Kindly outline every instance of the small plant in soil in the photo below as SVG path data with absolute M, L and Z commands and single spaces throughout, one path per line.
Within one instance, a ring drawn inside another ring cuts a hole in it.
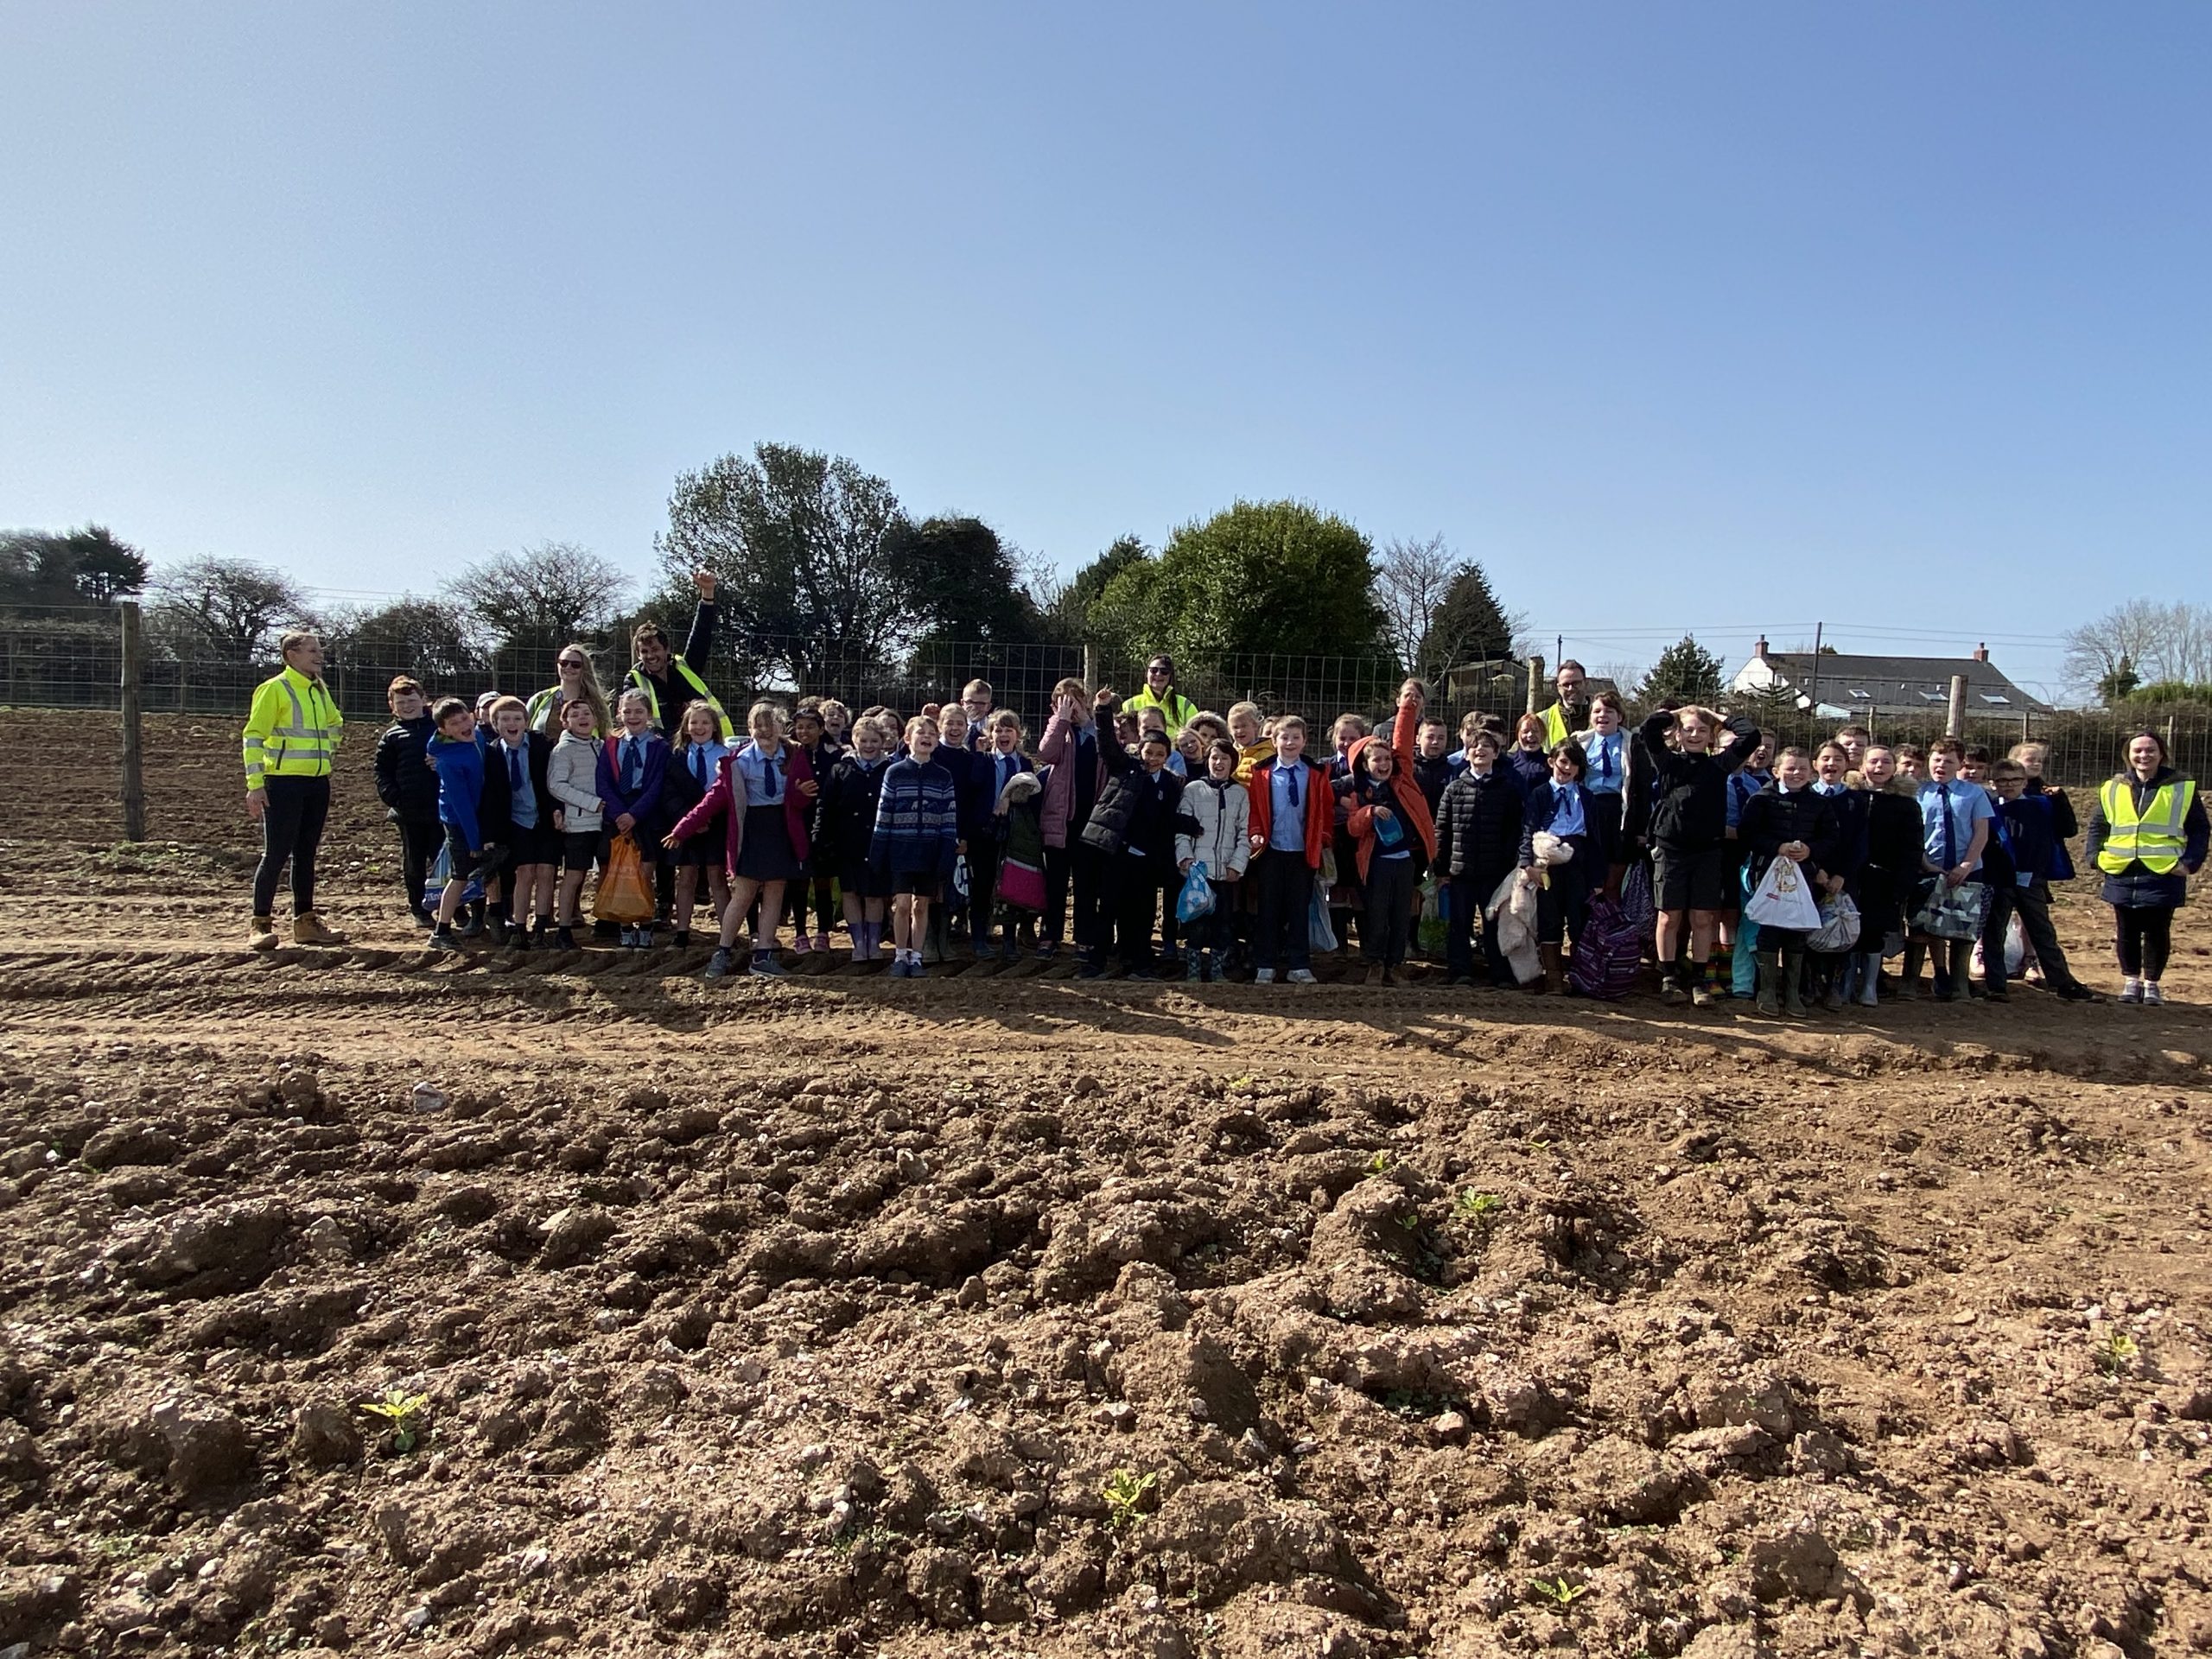
M 1452 1211 L 1453 1220 L 1473 1224 L 1484 1224 L 1503 1207 L 1503 1200 L 1497 1195 L 1469 1188 L 1462 1190 L 1454 1199 Z
M 1586 1583 L 1579 1585 L 1572 1584 L 1563 1574 L 1551 1580 L 1540 1578 L 1530 1580 L 1530 1591 L 1540 1599 L 1552 1605 L 1563 1611 L 1587 1592 L 1590 1587 Z
M 1386 1149 L 1378 1149 L 1372 1155 L 1366 1166 L 1369 1173 L 1378 1174 L 1388 1173 L 1394 1166 L 1395 1160 L 1390 1152 Z
M 2139 1345 L 2133 1338 L 2126 1332 L 2116 1329 L 2107 1332 L 2093 1347 L 2093 1359 L 2098 1370 L 2109 1376 L 2120 1375 L 2130 1370 L 2139 1352 Z
M 1158 1478 L 1156 1471 L 1141 1473 L 1129 1468 L 1114 1469 L 1101 1492 L 1107 1505 L 1109 1529 L 1119 1532 L 1135 1525 L 1141 1518 L 1157 1486 Z
M 406 1454 L 418 1443 L 422 1417 L 429 1404 L 428 1395 L 410 1393 L 397 1386 L 388 1389 L 381 1399 L 363 1403 L 362 1411 L 380 1419 L 388 1426 L 388 1442 L 394 1453 Z

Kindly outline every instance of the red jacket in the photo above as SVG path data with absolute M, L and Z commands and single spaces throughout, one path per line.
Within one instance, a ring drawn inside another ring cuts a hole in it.
M 1305 860 L 1310 868 L 1318 871 L 1332 836 L 1334 804 L 1326 768 L 1301 758 L 1303 798 Z M 1272 758 L 1254 768 L 1249 790 L 1250 835 L 1265 843 L 1270 839 L 1273 800 L 1272 780 L 1279 762 Z
M 718 812 L 725 815 L 725 869 L 729 877 L 736 879 L 741 852 L 747 803 L 743 775 L 734 766 L 734 749 L 719 762 L 717 779 L 700 802 L 685 815 L 671 833 L 677 840 L 687 839 L 709 827 Z M 804 863 L 810 851 L 809 818 L 812 802 L 794 786 L 799 782 L 812 780 L 815 773 L 806 750 L 788 742 L 783 747 L 787 760 L 784 804 L 786 830 L 795 856 Z
M 1417 842 L 1425 858 L 1433 860 L 1437 843 L 1433 819 L 1414 770 L 1414 744 L 1420 723 L 1420 711 L 1412 702 L 1400 706 L 1394 721 L 1390 747 L 1395 760 L 1389 783 L 1394 805 L 1405 830 Z M 1347 828 L 1357 842 L 1357 861 L 1360 880 L 1365 880 L 1378 840 L 1372 804 L 1360 804 L 1349 814 Z M 1356 776 L 1363 775 L 1357 763 L 1367 747 L 1382 741 L 1378 734 L 1359 740 L 1349 752 Z

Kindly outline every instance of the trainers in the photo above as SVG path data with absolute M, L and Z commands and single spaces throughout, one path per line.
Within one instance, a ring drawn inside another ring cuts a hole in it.
M 346 943 L 346 936 L 327 928 L 315 912 L 308 912 L 295 916 L 293 922 L 293 939 L 296 944 L 321 946 L 342 945 Z
M 690 934 L 688 929 L 675 930 L 671 937 L 671 943 L 675 948 L 680 949 L 688 948 L 690 943 Z
M 1057 941 L 1046 941 L 1037 944 L 1034 953 L 1036 957 L 1041 960 L 1052 958 L 1058 955 L 1060 946 Z
M 924 960 L 918 957 L 910 957 L 907 963 L 907 971 L 906 976 L 910 979 L 920 979 L 927 976 Z
M 1311 985 L 1318 982 L 1315 976 L 1310 969 L 1302 968 L 1292 969 L 1286 976 L 1287 982 L 1300 985 Z
M 1395 988 L 1402 982 L 1391 967 L 1385 966 L 1382 973 L 1381 984 L 1385 987 Z
M 1701 982 L 1694 986 L 1688 996 L 1692 1006 L 1700 1009 L 1709 1009 L 1715 1004 L 1714 990 L 1708 985 Z M 1681 1000 L 1679 988 L 1672 999 L 1667 999 L 1662 987 L 1662 1000 L 1669 1000 L 1678 1002 Z
M 2095 1002 L 2101 1000 L 2097 994 L 2078 982 L 2057 987 L 2056 994 L 2061 1000 L 2076 1002 Z
M 2145 1006 L 2163 1006 L 2163 999 L 2158 982 L 2147 980 L 2143 982 L 2141 1001 Z
M 794 950 L 796 955 L 804 956 L 810 954 L 813 948 L 810 936 L 801 931 L 795 937 Z
M 2131 976 L 2126 979 L 2118 1000 L 2121 1004 L 2139 1005 L 2144 1001 L 2143 982 L 2140 979 Z
M 275 950 L 278 943 L 272 918 L 257 916 L 251 918 L 247 944 L 255 951 L 268 951 Z
M 830 949 L 830 935 L 826 930 L 816 933 L 813 937 L 813 949 L 817 954 L 827 955 Z
M 1673 976 L 1662 977 L 1658 993 L 1662 1002 L 1671 1004 L 1681 1004 L 1685 999 L 1685 995 L 1679 983 Z
M 634 946 L 641 950 L 651 949 L 655 943 L 653 927 L 648 924 L 638 927 L 635 931 Z
M 1085 960 L 1080 966 L 1077 972 L 1077 977 L 1082 980 L 1091 981 L 1101 978 L 1105 971 L 1103 965 Z
M 1263 968 L 1256 970 L 1254 982 L 1260 984 L 1270 984 L 1275 982 L 1276 971 L 1270 968 Z
M 731 968 L 730 953 L 726 948 L 717 947 L 712 954 L 703 971 L 702 977 L 708 980 L 719 980 L 728 976 Z
M 753 975 L 773 977 L 788 976 L 787 971 L 772 953 L 756 952 L 752 958 L 751 971 Z
M 457 953 L 462 949 L 451 926 L 442 925 L 432 931 L 427 942 L 429 948 L 436 951 Z

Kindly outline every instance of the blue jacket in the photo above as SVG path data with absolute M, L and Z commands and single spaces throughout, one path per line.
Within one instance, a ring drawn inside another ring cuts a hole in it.
M 610 832 L 621 815 L 629 814 L 638 821 L 634 836 L 649 855 L 657 839 L 651 832 L 658 822 L 658 810 L 664 784 L 664 773 L 671 751 L 666 741 L 650 730 L 644 736 L 640 782 L 633 794 L 623 791 L 619 765 L 622 745 L 630 740 L 626 729 L 601 743 L 595 782 Z
M 485 754 L 488 743 L 487 732 L 480 726 L 472 742 L 454 742 L 435 734 L 426 743 L 426 753 L 436 768 L 438 779 L 437 807 L 439 821 L 461 835 L 469 851 L 479 851 L 483 844 L 480 814 L 486 773 Z
M 933 762 L 925 766 L 908 756 L 885 766 L 869 848 L 869 860 L 879 872 L 950 877 L 957 861 L 957 795 L 950 771 Z

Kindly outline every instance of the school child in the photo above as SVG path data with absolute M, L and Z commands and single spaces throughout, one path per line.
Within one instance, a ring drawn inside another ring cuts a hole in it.
M 554 803 L 547 789 L 546 772 L 554 740 L 528 728 L 526 707 L 518 698 L 506 696 L 492 706 L 493 736 L 486 748 L 482 817 L 486 834 L 506 849 L 501 880 L 504 899 L 493 907 L 495 936 L 511 949 L 529 950 L 533 940 L 531 917 L 535 909 L 535 942 L 542 947 L 548 943 L 559 848 L 552 821 Z
M 2054 840 L 2050 866 L 2044 874 L 2049 880 L 2071 880 L 2076 873 L 2071 861 L 2068 843 L 2081 830 L 2074 806 L 2065 790 L 2047 785 L 2044 775 L 2050 751 L 2048 743 L 2030 740 L 2013 745 L 2008 757 L 2023 766 L 2025 773 L 2023 795 L 2041 798 L 2049 804 Z
M 988 741 L 977 753 L 973 781 L 983 810 L 973 816 L 966 840 L 970 887 L 971 950 L 975 960 L 984 960 L 990 953 L 999 868 L 1006 853 L 1005 838 L 1009 825 L 1004 807 L 1007 786 L 1015 776 L 1035 770 L 1020 747 L 1022 731 L 1019 717 L 1007 709 L 988 712 L 982 723 Z M 1036 861 L 1041 869 L 1041 853 Z
M 1445 789 L 1437 821 L 1437 869 L 1450 883 L 1446 906 L 1447 960 L 1452 985 L 1473 984 L 1472 933 L 1490 899 L 1518 863 L 1524 801 L 1517 781 L 1499 765 L 1500 747 L 1496 734 L 1478 728 L 1465 754 L 1468 763 Z M 1498 947 L 1494 925 L 1483 918 L 1482 950 L 1491 984 L 1503 989 L 1517 984 Z
M 606 842 L 600 852 L 603 869 L 614 836 L 630 834 L 643 863 L 658 867 L 661 838 L 659 805 L 669 751 L 667 743 L 652 724 L 652 702 L 644 690 L 632 687 L 622 691 L 616 709 L 618 730 L 602 744 L 595 785 L 601 801 Z M 645 949 L 652 944 L 653 923 L 621 926 L 620 944 L 632 948 Z
M 826 961 L 830 933 L 838 917 L 836 873 L 824 861 L 809 856 L 810 874 L 794 899 L 795 950 L 801 953 L 810 951 Z M 829 736 L 822 712 L 821 700 L 803 699 L 792 719 L 791 741 L 806 755 L 813 779 L 820 785 L 827 780 L 843 749 Z M 808 896 L 811 894 L 814 929 L 810 947 L 807 934 Z
M 1548 757 L 1552 772 L 1547 783 L 1531 791 L 1525 804 L 1518 861 L 1523 883 L 1538 887 L 1538 950 L 1543 970 L 1542 994 L 1558 995 L 1564 991 L 1563 941 L 1570 934 L 1579 946 L 1581 941 L 1592 871 L 1603 860 L 1603 847 L 1593 824 L 1595 809 L 1584 782 L 1588 765 L 1581 747 L 1570 737 L 1553 746 Z M 1547 832 L 1564 842 L 1568 856 L 1539 871 L 1534 836 Z
M 1354 784 L 1351 763 L 1351 747 L 1369 736 L 1369 722 L 1355 713 L 1341 714 L 1331 727 L 1332 751 L 1326 764 L 1332 802 L 1332 860 L 1335 878 L 1329 890 L 1328 903 L 1335 936 L 1348 953 L 1351 945 L 1352 918 L 1362 905 L 1361 886 L 1357 877 L 1357 845 L 1348 826 Z
M 779 705 L 765 701 L 753 703 L 746 719 L 750 740 L 721 759 L 715 782 L 703 797 L 670 832 L 666 842 L 673 849 L 721 826 L 721 860 L 729 886 L 716 947 L 702 976 L 711 981 L 726 976 L 734 968 L 736 936 L 757 899 L 750 968 L 754 975 L 780 978 L 785 972 L 775 956 L 774 943 L 787 887 L 804 879 L 807 860 L 812 850 L 811 820 L 820 788 L 805 753 L 785 740 L 785 719 Z
M 1206 753 L 1208 740 L 1196 721 L 1175 734 L 1169 768 L 1187 781 L 1203 777 L 1207 770 Z
M 545 787 L 554 804 L 554 826 L 561 839 L 563 868 L 554 944 L 562 950 L 577 948 L 573 931 L 577 920 L 582 885 L 601 845 L 603 807 L 596 785 L 601 751 L 597 728 L 598 714 L 587 700 L 578 698 L 563 705 L 563 731 L 547 761 Z
M 1868 727 L 1856 723 L 1849 723 L 1839 728 L 1831 741 L 1841 748 L 1845 756 L 1847 775 L 1860 771 L 1865 753 L 1873 741 Z
M 837 699 L 823 699 L 819 706 L 826 741 L 841 755 L 851 747 L 852 715 L 849 707 Z
M 1591 871 L 1586 883 L 1590 891 L 1617 897 L 1627 865 L 1624 797 L 1630 754 L 1622 702 L 1616 694 L 1601 690 L 1589 702 L 1590 727 L 1570 734 L 1583 749 L 1588 766 L 1582 782 L 1591 798 L 1593 830 L 1603 871 Z
M 1243 754 L 1233 741 L 1216 739 L 1208 749 L 1205 775 L 1184 788 L 1175 853 L 1178 869 L 1186 877 L 1196 864 L 1203 863 L 1214 899 L 1213 911 L 1188 925 L 1185 979 L 1211 983 L 1226 968 L 1234 936 L 1234 918 L 1250 857 L 1249 791 L 1235 778 Z
M 994 709 L 995 696 L 994 689 L 988 682 L 978 678 L 969 681 L 963 689 L 959 701 L 966 722 L 967 740 L 965 747 L 980 752 L 990 747 L 987 724 Z
M 696 699 L 683 710 L 675 746 L 664 773 L 661 821 L 678 825 L 709 796 L 720 775 L 721 761 L 732 750 L 720 737 L 720 723 L 709 704 Z M 719 924 L 730 897 L 725 854 L 727 825 L 718 813 L 696 832 L 671 843 L 677 873 L 673 912 L 674 943 L 680 949 L 690 944 L 690 928 L 702 875 L 709 892 L 711 912 Z M 804 944 L 804 919 L 801 916 L 801 939 Z
M 1254 770 L 1274 757 L 1274 747 L 1256 703 L 1242 700 L 1231 705 L 1226 716 L 1230 740 L 1237 746 L 1240 756 L 1236 780 L 1249 792 Z M 1240 969 L 1251 965 L 1252 949 L 1258 925 L 1260 888 L 1255 866 L 1248 867 L 1248 878 L 1238 884 L 1237 902 L 1231 923 L 1236 936 L 1230 948 L 1230 969 Z
M 1709 966 L 1722 910 L 1731 903 L 1736 865 L 1726 841 L 1728 779 L 1742 767 L 1761 744 L 1761 732 L 1749 719 L 1736 715 L 1724 723 L 1732 741 L 1717 755 L 1712 746 L 1724 721 L 1710 709 L 1692 706 L 1654 711 L 1639 729 L 1658 796 L 1650 819 L 1657 917 L 1656 944 L 1662 1001 L 1679 1004 L 1685 996 L 1676 964 L 1687 919 L 1693 979 L 1688 995 L 1699 1008 L 1713 1007 L 1715 998 Z
M 1041 910 L 1017 899 L 1004 875 L 1010 863 L 1038 872 L 1037 897 L 1041 903 L 1044 850 L 1041 810 L 1045 779 L 1035 771 L 1013 772 L 1001 791 L 996 806 L 1001 879 L 995 884 L 995 899 L 992 919 L 1001 933 L 998 957 L 1002 969 L 1014 963 L 1024 942 L 1033 945 Z
M 421 684 L 404 674 L 392 680 L 386 696 L 394 721 L 378 739 L 374 758 L 378 794 L 401 839 L 403 881 L 410 918 L 418 923 L 435 924 L 434 906 L 426 910 L 425 883 L 445 833 L 437 814 L 437 779 L 426 762 L 426 746 L 436 730 Z
M 1163 731 L 1148 730 L 1135 757 L 1108 752 L 1109 777 L 1084 831 L 1084 841 L 1097 850 L 1104 862 L 1103 903 L 1110 908 L 1118 955 L 1128 978 L 1147 980 L 1156 976 L 1152 930 L 1163 895 L 1174 892 L 1176 821 L 1179 815 L 1183 782 L 1166 767 L 1171 747 Z M 1098 978 L 1105 970 L 1107 951 L 1103 943 L 1089 955 L 1079 974 L 1085 979 Z
M 1924 861 L 1923 823 L 1916 799 L 1897 775 L 1896 752 L 1885 746 L 1870 744 L 1862 753 L 1858 773 L 1866 798 L 1866 858 L 1860 873 L 1858 900 L 1862 916 L 1856 999 L 1859 1006 L 1877 1006 L 1884 954 L 1891 938 L 1901 941 L 1914 904 Z
M 2187 878 L 2200 872 L 2208 851 L 2208 818 L 2196 781 L 2171 767 L 2164 740 L 2146 729 L 2129 739 L 2126 767 L 2101 787 L 2087 830 L 2086 856 L 2105 876 L 2101 897 L 2114 909 L 2117 952 L 2124 980 L 2120 1001 L 2157 1007 L 2164 1002 L 2160 982 L 2170 955 L 2172 917 L 2186 899 Z
M 1933 880 L 1955 888 L 1980 878 L 1995 810 L 1987 790 L 1958 775 L 1964 752 L 1958 741 L 1947 737 L 1929 746 L 1926 757 L 1928 777 L 1916 793 L 1923 817 L 1923 866 Z M 1908 938 L 1902 996 L 1916 995 L 1921 953 L 1932 955 L 1936 1001 L 1948 1002 L 1967 997 L 1973 942 L 1936 938 L 1924 934 Z M 1925 893 L 1933 884 L 1925 875 L 1917 892 Z
M 863 718 L 851 726 L 852 747 L 837 759 L 816 801 L 810 840 L 818 867 L 833 869 L 842 892 L 842 907 L 855 963 L 878 961 L 890 887 L 888 874 L 878 873 L 870 855 L 881 786 L 890 762 L 881 727 L 874 719 Z
M 1450 728 L 1447 722 L 1440 717 L 1425 715 L 1417 731 L 1413 775 L 1429 806 L 1433 823 L 1440 808 L 1442 794 L 1454 774 L 1448 749 Z
M 1821 884 L 1829 894 L 1848 896 L 1855 906 L 1860 903 L 1862 878 L 1869 856 L 1870 795 L 1849 786 L 1850 757 L 1841 744 L 1833 741 L 1822 745 L 1815 757 L 1813 790 L 1827 801 L 1834 817 L 1831 851 L 1821 865 Z M 1850 954 L 1808 954 L 1808 969 L 1819 980 L 1816 987 L 1826 1009 L 1840 1011 L 1853 995 L 1862 962 L 1856 947 Z
M 1351 753 L 1351 786 L 1348 827 L 1355 846 L 1354 857 L 1364 896 L 1359 937 L 1368 985 L 1395 986 L 1406 957 L 1419 877 L 1437 849 L 1435 824 L 1414 771 L 1415 734 L 1420 723 L 1423 696 L 1416 683 L 1407 683 L 1388 740 L 1373 734 L 1355 743 Z
M 1541 715 L 1523 715 L 1516 724 L 1514 747 L 1503 756 L 1507 770 L 1519 783 L 1525 799 L 1538 787 L 1548 783 L 1552 773 L 1547 748 L 1546 721 Z
M 1776 858 L 1796 861 L 1808 885 L 1827 872 L 1834 856 L 1835 815 L 1829 798 L 1814 788 L 1810 761 L 1803 748 L 1793 746 L 1781 750 L 1770 782 L 1745 804 L 1738 819 L 1739 842 L 1745 853 L 1748 884 L 1754 892 Z M 1756 1007 L 1762 1014 L 1802 1017 L 1807 1013 L 1800 988 L 1809 930 L 1776 928 L 1760 925 Z
M 1259 895 L 1254 954 L 1256 983 L 1274 983 L 1279 964 L 1287 964 L 1286 982 L 1311 985 L 1309 913 L 1323 853 L 1332 830 L 1332 805 L 1326 767 L 1305 759 L 1306 724 L 1300 716 L 1285 715 L 1277 721 L 1273 757 L 1255 768 L 1249 786 L 1249 844 Z
M 1188 725 L 1198 734 L 1202 746 L 1198 773 L 1204 774 L 1210 766 L 1209 750 L 1213 742 L 1230 740 L 1230 728 L 1225 716 L 1217 713 L 1202 710 Z
M 1776 746 L 1773 733 L 1762 730 L 1759 745 L 1742 768 L 1729 778 L 1726 836 L 1732 863 L 1726 899 L 1718 918 L 1715 959 L 1711 964 L 1694 964 L 1700 972 L 1708 967 L 1716 985 L 1725 976 L 1733 996 L 1747 998 L 1755 994 L 1758 926 L 1741 918 L 1741 904 L 1750 890 L 1744 876 L 1745 856 L 1738 835 L 1742 807 L 1772 779 L 1769 764 Z
M 573 643 L 562 648 L 556 657 L 556 683 L 533 694 L 526 706 L 526 722 L 530 729 L 546 734 L 553 741 L 566 729 L 562 712 L 570 701 L 584 700 L 594 715 L 594 737 L 601 737 L 612 731 L 613 724 L 607 695 L 602 688 L 588 651 L 582 645 Z
M 903 735 L 908 755 L 887 767 L 870 843 L 870 860 L 890 888 L 894 950 L 892 977 L 924 977 L 921 947 L 931 901 L 950 874 L 957 855 L 957 804 L 952 773 L 933 762 L 940 730 L 935 720 L 918 715 L 907 721 Z
M 1110 719 L 1116 699 L 1111 689 L 1103 689 L 1094 696 L 1078 679 L 1064 678 L 1053 687 L 1052 709 L 1037 752 L 1040 768 L 1050 767 L 1041 810 L 1046 851 L 1046 909 L 1039 957 L 1056 956 L 1072 924 L 1072 941 L 1079 952 L 1094 949 L 1101 926 L 1099 899 L 1103 863 L 1081 836 L 1108 775 L 1103 750 L 1114 746 L 1114 738 L 1099 731 L 1100 718 Z
M 969 721 L 964 707 L 956 701 L 941 706 L 937 715 L 940 733 L 933 760 L 953 778 L 959 832 L 956 864 L 969 855 L 971 836 L 980 829 L 990 809 L 982 797 L 984 787 L 982 756 L 969 746 Z M 973 945 L 969 899 L 950 880 L 931 912 L 922 949 L 925 965 L 933 965 L 950 959 L 956 944 Z M 973 880 L 971 861 L 969 875 L 971 892 Z
M 1993 764 L 1990 779 L 1999 812 L 1992 830 L 2003 839 L 2015 873 L 2010 884 L 1993 884 L 1991 906 L 1983 936 L 1986 994 L 1993 1001 L 2007 1001 L 2009 973 L 2004 957 L 2010 919 L 2017 912 L 2033 957 L 2041 964 L 2045 985 L 2064 1001 L 2094 1001 L 2097 997 L 2073 976 L 2050 918 L 2048 879 L 2056 843 L 2055 815 L 2048 796 L 2027 793 L 2028 772 L 2019 761 L 2009 758 Z
M 1446 756 L 1446 765 L 1451 776 L 1455 777 L 1470 766 L 1475 741 L 1488 729 L 1484 715 L 1478 711 L 1469 711 L 1462 716 L 1459 728 L 1459 747 Z M 1504 744 L 1494 742 L 1493 747 L 1502 755 Z
M 1918 746 L 1910 743 L 1896 745 L 1893 751 L 1897 775 L 1914 791 L 1928 779 L 1926 752 Z
M 438 813 L 445 830 L 449 875 L 437 904 L 435 925 L 428 943 L 432 950 L 452 953 L 461 949 L 453 925 L 467 888 L 480 865 L 496 861 L 497 848 L 486 844 L 480 814 L 484 791 L 486 734 L 476 722 L 472 708 L 459 698 L 448 697 L 437 703 L 431 712 L 437 731 L 426 746 L 426 756 L 438 776 Z

